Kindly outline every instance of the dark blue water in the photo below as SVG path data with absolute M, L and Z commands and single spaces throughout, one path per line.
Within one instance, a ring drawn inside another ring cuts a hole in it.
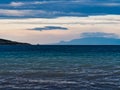
M 0 90 L 120 90 L 120 46 L 0 46 Z

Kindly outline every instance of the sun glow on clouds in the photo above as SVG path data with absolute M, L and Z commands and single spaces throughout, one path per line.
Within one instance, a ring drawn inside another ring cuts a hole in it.
M 2 38 L 9 39 L 17 41 L 26 42 L 35 44 L 38 43 L 43 44 L 56 43 L 62 41 L 71 41 L 69 40 L 80 38 L 82 33 L 89 32 L 98 32 L 111 33 L 118 34 L 116 35 L 120 36 L 120 16 L 118 15 L 107 15 L 103 16 L 98 16 L 80 17 L 63 17 L 50 19 L 40 18 L 21 19 L 0 19 L 0 37 Z M 43 31 L 35 30 L 27 30 L 30 29 L 39 28 L 48 27 L 46 26 L 63 27 L 69 29 L 67 30 L 60 30 L 59 28 L 55 30 L 41 30 Z

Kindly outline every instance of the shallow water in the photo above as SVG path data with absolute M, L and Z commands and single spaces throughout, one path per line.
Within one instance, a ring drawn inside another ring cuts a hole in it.
M 120 90 L 120 46 L 0 46 L 0 90 Z

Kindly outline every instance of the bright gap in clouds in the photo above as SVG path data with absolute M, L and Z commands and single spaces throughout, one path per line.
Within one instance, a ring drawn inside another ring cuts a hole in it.
M 69 41 L 75 39 L 82 38 L 81 36 L 82 34 L 87 32 L 88 33 L 94 32 L 109 33 L 107 34 L 112 33 L 118 35 L 117 39 L 118 38 L 120 37 L 120 15 L 106 15 L 102 16 L 98 16 L 80 17 L 63 17 L 50 19 L 40 18 L 19 19 L 0 19 L 0 37 L 3 38 L 16 41 L 32 43 L 33 44 L 46 44 L 57 43 L 61 41 Z M 46 30 L 46 26 L 47 28 L 51 28 L 51 30 Z M 36 30 L 36 28 L 42 29 L 44 30 Z M 68 30 L 63 30 L 63 29 L 67 29 Z M 117 37 L 112 37 L 115 38 Z M 33 30 L 30 30 L 31 29 Z

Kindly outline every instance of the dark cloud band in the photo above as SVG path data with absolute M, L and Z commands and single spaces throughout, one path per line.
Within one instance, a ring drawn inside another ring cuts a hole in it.
M 48 26 L 41 28 L 42 27 L 38 27 L 30 29 L 28 30 L 36 30 L 40 31 L 45 30 L 68 30 L 68 28 L 56 26 Z

